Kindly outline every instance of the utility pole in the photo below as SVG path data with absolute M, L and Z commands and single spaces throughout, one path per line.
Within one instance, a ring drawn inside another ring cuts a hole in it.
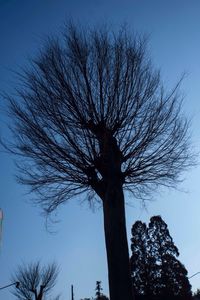
M 71 300 L 74 300 L 74 296 L 73 285 L 71 285 Z

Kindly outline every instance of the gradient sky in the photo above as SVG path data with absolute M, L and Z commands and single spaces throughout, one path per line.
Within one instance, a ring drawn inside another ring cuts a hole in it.
M 191 131 L 193 142 L 193 147 L 199 151 L 200 143 L 200 29 L 200 0 L 106 0 L 72 0 L 0 0 L 0 89 L 9 92 L 15 87 L 16 77 L 14 72 L 27 65 L 28 57 L 36 54 L 48 34 L 57 35 L 62 28 L 64 22 L 70 18 L 83 24 L 90 25 L 108 23 L 115 28 L 126 22 L 130 29 L 149 36 L 149 52 L 155 66 L 161 69 L 164 84 L 168 87 L 172 87 L 178 80 L 184 71 L 187 75 L 182 84 L 182 92 L 185 99 L 184 109 L 186 115 L 192 119 Z M 58 211 L 57 218 L 59 222 L 49 227 L 51 233 L 46 230 L 44 218 L 40 214 L 40 209 L 31 204 L 31 195 L 26 194 L 26 188 L 17 184 L 14 177 L 15 167 L 11 156 L 0 151 L 0 206 L 4 212 L 3 235 L 0 253 L 0 287 L 10 283 L 10 275 L 21 262 L 27 263 L 40 259 L 43 264 L 54 259 L 60 265 L 60 273 L 55 293 L 61 293 L 61 300 L 70 299 L 70 285 L 74 284 L 75 299 L 93 296 L 96 280 L 101 280 L 104 292 L 108 293 L 106 258 L 103 229 L 102 211 L 99 206 L 94 213 L 85 201 L 85 204 L 80 199 L 69 202 Z M 185 180 L 178 191 L 170 191 L 165 189 L 155 195 L 155 201 L 147 202 L 145 209 L 140 202 L 134 199 L 128 199 L 127 212 L 127 223 L 128 239 L 130 240 L 131 225 L 138 219 L 148 222 L 152 215 L 161 215 L 168 225 L 171 234 L 180 251 L 180 259 L 185 265 L 190 276 L 200 270 L 200 166 L 184 174 Z M 0 122 L 0 131 L 3 136 L 8 136 L 7 119 L 1 109 Z M 0 292 L 0 299 L 10 300 L 14 298 L 8 289 Z M 191 279 L 193 290 L 200 288 L 200 275 Z

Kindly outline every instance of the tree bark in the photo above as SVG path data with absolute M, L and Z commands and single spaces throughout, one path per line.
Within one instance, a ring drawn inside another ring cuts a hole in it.
M 108 186 L 105 197 L 103 201 L 104 221 L 104 226 L 106 247 L 107 253 L 108 271 L 110 294 L 110 300 L 134 300 L 133 290 L 132 285 L 130 271 L 129 255 L 128 248 L 126 228 L 125 217 L 124 197 L 121 183 L 119 184 L 114 184 L 113 182 L 112 186 Z

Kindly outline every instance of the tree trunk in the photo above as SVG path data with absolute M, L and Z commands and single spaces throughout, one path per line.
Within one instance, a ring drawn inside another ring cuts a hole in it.
M 106 247 L 107 253 L 108 271 L 110 294 L 110 300 L 133 300 L 134 298 L 131 280 L 130 272 L 130 268 L 128 247 L 126 230 L 125 215 L 124 198 L 122 186 L 121 184 L 113 184 L 107 188 L 105 197 L 103 201 L 104 221 L 104 226 Z

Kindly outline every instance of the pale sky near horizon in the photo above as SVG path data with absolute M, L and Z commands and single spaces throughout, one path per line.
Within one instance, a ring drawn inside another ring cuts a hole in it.
M 200 4 L 200 0 L 170 0 L 166 1 L 162 0 L 87 0 L 83 1 L 77 0 L 0 0 L 0 89 L 9 93 L 15 86 L 16 79 L 14 72 L 25 66 L 30 56 L 34 55 L 43 44 L 43 40 L 50 34 L 57 35 L 62 29 L 64 22 L 70 18 L 84 25 L 99 25 L 105 22 L 116 28 L 125 22 L 131 30 L 149 35 L 149 52 L 154 65 L 160 68 L 164 84 L 168 87 L 173 87 L 185 71 L 186 75 L 181 89 L 184 96 L 184 109 L 187 116 L 192 119 L 191 128 L 193 147 L 199 152 L 200 142 Z M 27 263 L 40 259 L 42 263 L 55 260 L 60 267 L 60 273 L 55 293 L 61 293 L 61 300 L 70 299 L 70 285 L 74 284 L 75 299 L 94 296 L 95 282 L 101 279 L 104 292 L 108 294 L 107 272 L 102 213 L 100 206 L 94 213 L 87 203 L 82 203 L 81 199 L 71 201 L 59 209 L 57 216 L 59 222 L 50 226 L 51 234 L 46 230 L 44 218 L 40 214 L 40 209 L 31 204 L 31 195 L 26 194 L 26 188 L 17 184 L 14 177 L 15 167 L 11 156 L 0 151 L 0 207 L 4 211 L 3 234 L 0 252 L 0 287 L 10 283 L 10 275 L 21 262 Z M 136 199 L 128 199 L 128 204 L 126 208 L 128 240 L 130 240 L 131 225 L 138 219 L 148 222 L 152 215 L 161 215 L 169 227 L 170 232 L 180 252 L 180 260 L 186 267 L 190 276 L 200 270 L 200 165 L 184 174 L 185 180 L 176 191 L 163 190 L 155 195 L 155 201 L 146 203 L 145 209 Z M 5 115 L 1 109 L 0 116 L 0 134 L 6 136 L 8 132 Z M 5 300 L 15 299 L 8 289 L 0 292 L 0 299 Z M 200 287 L 200 274 L 190 280 L 194 291 Z

